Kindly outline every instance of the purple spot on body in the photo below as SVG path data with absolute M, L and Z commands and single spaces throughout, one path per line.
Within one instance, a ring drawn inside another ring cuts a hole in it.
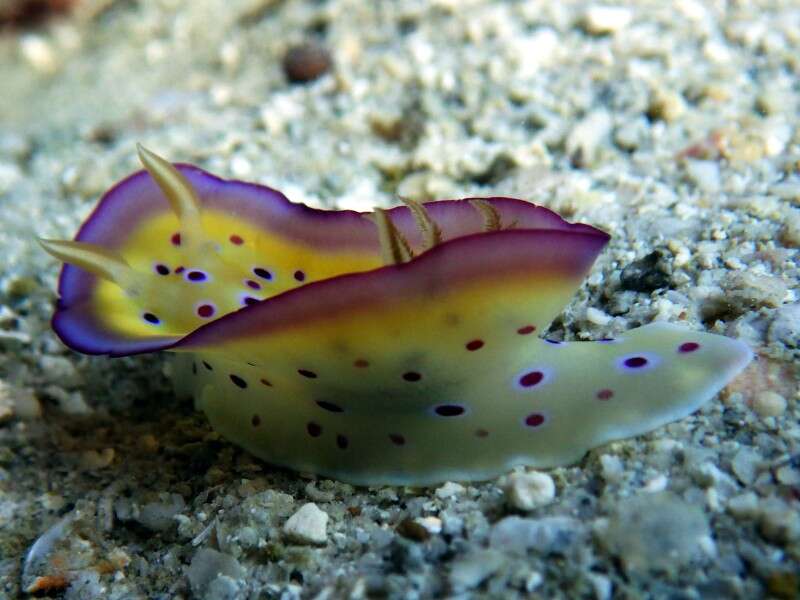
M 687 342 L 680 345 L 678 349 L 679 353 L 689 353 L 694 352 L 700 348 L 700 344 L 693 342 Z
M 203 366 L 209 371 L 213 371 L 213 367 L 207 362 L 206 361 L 202 361 Z
M 298 371 L 297 371 L 301 376 L 312 379 L 317 378 L 317 374 L 315 372 L 305 369 L 298 369 Z
M 183 272 L 186 269 L 182 266 L 178 266 L 175 270 L 175 274 L 179 274 Z
M 251 419 L 251 423 L 253 427 L 256 427 L 260 426 L 261 422 L 261 418 L 258 414 L 254 414 Z
M 261 284 L 253 280 L 246 280 L 245 282 L 246 286 L 252 289 L 256 290 L 260 290 L 261 288 Z
M 259 267 L 255 267 L 253 270 L 254 274 L 259 277 L 266 280 L 270 280 L 274 277 L 271 272 L 263 268 Z
M 544 341 L 551 345 L 558 346 L 562 345 L 566 342 L 564 342 L 557 340 L 545 339 Z
M 230 374 L 229 377 L 233 384 L 242 389 L 244 389 L 247 387 L 247 383 L 244 379 L 239 376 L 234 374 Z
M 162 264 L 159 264 L 155 265 L 155 271 L 160 275 L 164 276 L 169 275 L 170 271 L 170 270 L 166 265 Z
M 624 366 L 630 368 L 640 368 L 645 366 L 648 364 L 648 360 L 644 357 L 640 356 L 634 356 L 636 357 L 631 357 L 624 360 Z
M 599 390 L 596 394 L 596 397 L 601 400 L 607 400 L 611 399 L 614 395 L 614 392 L 610 389 L 605 388 L 607 389 L 603 389 Z
M 322 433 L 322 427 L 318 424 L 314 422 L 309 422 L 306 427 L 308 434 L 312 437 L 319 437 Z
M 176 246 L 180 246 L 181 244 L 181 235 L 178 231 L 171 236 L 171 243 Z
M 232 234 L 229 238 L 230 242 L 235 245 L 241 245 L 245 242 L 244 241 L 242 237 L 236 234 Z
M 531 371 L 521 376 L 519 380 L 519 384 L 523 387 L 532 387 L 542 382 L 544 378 L 544 373 L 541 371 Z
M 299 282 L 303 282 L 306 278 L 306 277 L 305 273 L 301 270 L 296 270 L 293 275 L 295 280 Z
M 465 411 L 464 407 L 459 405 L 451 404 L 447 404 L 441 405 L 435 407 L 434 411 L 437 415 L 445 417 L 453 417 L 462 415 Z
M 343 408 L 336 404 L 323 400 L 319 400 L 315 403 L 322 409 L 330 412 L 339 413 L 343 412 Z
M 259 300 L 253 297 L 249 296 L 244 296 L 242 300 L 243 305 L 247 306 L 251 306 L 257 304 L 258 304 Z
M 422 376 L 420 373 L 411 371 L 403 374 L 402 377 L 405 381 L 410 382 L 416 382 L 421 380 Z
M 405 445 L 406 441 L 404 436 L 400 434 L 393 433 L 389 435 L 389 439 L 394 445 L 401 446 Z
M 517 329 L 517 333 L 520 335 L 528 335 L 532 333 L 537 329 L 534 325 L 527 325 Z
M 484 342 L 479 339 L 469 341 L 465 346 L 468 351 L 476 351 L 484 346 Z
M 198 270 L 192 270 L 187 273 L 186 278 L 190 281 L 194 282 L 198 282 L 205 281 L 207 277 L 206 273 Z
M 617 358 L 615 362 L 618 369 L 626 373 L 640 373 L 647 372 L 659 364 L 660 360 L 659 356 L 655 354 L 647 352 L 624 355 Z
M 209 304 L 203 304 L 198 306 L 196 310 L 198 316 L 202 318 L 208 318 L 212 317 L 215 313 L 215 309 L 213 305 Z
M 348 448 L 349 444 L 349 441 L 347 437 L 341 434 L 337 434 L 336 441 L 337 447 L 343 450 Z
M 160 320 L 157 316 L 152 313 L 147 312 L 142 315 L 144 320 L 148 322 L 149 323 L 156 325 L 160 323 Z
M 525 418 L 524 422 L 526 426 L 535 428 L 541 426 L 545 421 L 545 417 L 540 413 L 532 413 Z

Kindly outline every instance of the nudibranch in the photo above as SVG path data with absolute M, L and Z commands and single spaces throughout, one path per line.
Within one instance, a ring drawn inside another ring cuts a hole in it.
M 140 147 L 143 169 L 108 190 L 73 241 L 41 240 L 46 250 L 64 262 L 53 326 L 65 345 L 82 353 L 121 356 L 165 350 L 176 354 L 173 375 L 178 392 L 189 393 L 220 434 L 270 463 L 358 484 L 428 485 L 447 480 L 486 480 L 518 465 L 549 467 L 573 463 L 591 448 L 612 440 L 638 435 L 690 414 L 712 397 L 751 361 L 752 352 L 740 341 L 659 322 L 594 342 L 556 342 L 540 337 L 578 287 L 610 236 L 589 225 L 568 223 L 548 209 L 508 197 L 413 203 L 371 213 L 319 210 L 291 202 L 278 191 L 260 185 L 221 179 L 191 165 L 173 164 Z

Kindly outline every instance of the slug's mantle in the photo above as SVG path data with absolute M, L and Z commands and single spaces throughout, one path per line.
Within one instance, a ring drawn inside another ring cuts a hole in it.
M 174 376 L 177 391 L 191 393 L 214 427 L 226 437 L 271 463 L 360 484 L 431 484 L 446 480 L 487 479 L 517 465 L 548 467 L 574 462 L 593 446 L 645 432 L 689 414 L 713 396 L 751 360 L 751 350 L 741 342 L 660 322 L 632 330 L 619 339 L 565 344 L 538 338 L 574 293 L 609 237 L 591 226 L 567 223 L 553 212 L 518 199 L 496 198 L 440 201 L 366 213 L 317 210 L 291 202 L 279 192 L 264 186 L 220 179 L 190 165 L 173 165 L 140 147 L 145 170 L 132 175 L 106 193 L 73 242 L 42 240 L 47 251 L 64 261 L 53 327 L 65 344 L 83 353 L 122 356 L 165 349 L 177 354 Z

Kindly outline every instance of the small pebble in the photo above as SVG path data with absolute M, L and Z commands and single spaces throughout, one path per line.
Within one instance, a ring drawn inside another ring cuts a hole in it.
M 112 463 L 115 457 L 115 450 L 112 448 L 105 448 L 99 451 L 95 450 L 87 450 L 81 454 L 81 466 L 87 470 L 99 470 L 109 467 Z
M 776 479 L 781 483 L 788 486 L 796 486 L 800 487 L 800 470 L 789 465 L 783 465 L 776 470 L 775 475 Z
M 430 200 L 441 197 L 448 197 L 456 193 L 456 187 L 450 178 L 440 174 L 434 173 L 411 173 L 404 178 L 398 185 L 397 193 L 403 197 L 407 197 L 421 201 Z
M 592 307 L 588 307 L 586 310 L 586 319 L 591 323 L 597 325 L 607 325 L 611 321 L 612 317 L 606 313 L 599 309 Z
M 448 499 L 462 494 L 466 491 L 463 485 L 453 482 L 447 482 L 435 490 L 436 496 L 441 499 Z
M 44 508 L 49 511 L 59 511 L 66 503 L 66 501 L 62 495 L 51 492 L 46 492 L 40 497 L 40 501 L 43 507 Z
M 781 395 L 775 392 L 767 390 L 757 394 L 753 401 L 753 409 L 762 418 L 774 417 L 782 415 L 786 409 L 787 403 L 786 399 Z
M 312 81 L 320 77 L 330 70 L 332 66 L 332 58 L 327 49 L 316 43 L 309 42 L 289 48 L 285 56 L 283 62 L 284 71 L 289 81 L 293 83 L 304 83 Z
M 776 498 L 772 498 L 764 502 L 761 512 L 761 517 L 759 529 L 764 538 L 771 542 L 782 545 L 792 543 L 800 540 L 800 514 L 795 508 Z
M 759 133 L 763 143 L 763 151 L 766 156 L 772 157 L 777 156 L 783 153 L 787 144 L 791 141 L 793 133 L 793 127 L 787 123 L 775 120 L 772 120 L 765 123 L 765 125 Z M 798 198 L 800 195 L 800 184 L 793 182 L 783 184 L 779 184 L 770 190 L 789 200 Z M 780 186 L 784 186 L 782 190 Z
M 455 592 L 473 589 L 499 569 L 504 560 L 502 554 L 492 549 L 480 550 L 455 559 L 452 564 L 450 575 L 450 582 Z
M 248 177 L 252 171 L 252 164 L 248 159 L 240 155 L 235 155 L 230 160 L 230 168 L 232 173 L 235 177 L 244 179 Z
M 783 171 L 789 176 L 785 179 L 774 183 L 769 187 L 770 192 L 784 200 L 791 201 L 796 205 L 800 200 L 800 153 L 785 156 L 782 166 Z
M 705 488 L 713 488 L 716 493 L 725 495 L 726 497 L 732 495 L 738 491 L 739 487 L 734 479 L 711 462 L 703 462 L 698 464 L 689 466 L 689 472 L 693 480 L 699 485 Z
M 632 11 L 626 7 L 616 6 L 592 5 L 586 9 L 584 16 L 583 23 L 584 27 L 588 33 L 595 35 L 602 35 L 611 34 L 619 31 L 626 27 L 631 23 L 633 16 Z
M 612 553 L 620 557 L 628 569 L 640 571 L 673 569 L 689 562 L 704 551 L 703 545 L 709 536 L 708 521 L 702 510 L 667 492 L 644 494 L 624 499 L 618 505 L 616 513 L 610 520 L 601 541 Z
M 652 120 L 660 120 L 669 123 L 674 122 L 681 118 L 686 112 L 686 104 L 682 96 L 677 92 L 670 90 L 657 90 L 652 96 L 647 111 L 647 116 Z
M 730 499 L 727 506 L 727 510 L 737 519 L 751 519 L 757 516 L 759 512 L 758 497 L 753 491 L 748 491 Z
M 0 193 L 4 194 L 10 191 L 23 177 L 23 172 L 16 164 L 8 162 L 0 161 Z
M 208 548 L 202 548 L 195 553 L 186 572 L 190 585 L 196 597 L 205 597 L 210 585 L 220 576 L 228 577 L 232 579 L 242 579 L 246 574 L 245 570 L 233 556 Z
M 513 43 L 519 60 L 519 76 L 524 77 L 532 77 L 544 66 L 549 65 L 557 53 L 560 46 L 559 36 L 553 29 L 544 27 L 535 31 L 529 36 L 521 37 Z
M 33 390 L 29 388 L 20 388 L 9 384 L 4 381 L 0 380 L 0 424 L 15 417 L 24 420 L 31 420 L 40 418 L 42 415 L 41 405 Z
M 32 144 L 30 139 L 26 136 L 19 132 L 5 131 L 0 134 L 0 156 L 4 156 L 12 158 L 20 162 L 31 155 L 32 149 Z
M 551 503 L 555 497 L 555 485 L 552 479 L 547 473 L 533 472 L 515 472 L 508 475 L 504 489 L 507 501 L 513 508 L 525 511 L 529 511 Z
M 612 121 L 609 112 L 603 109 L 595 109 L 575 125 L 566 140 L 565 148 L 573 163 L 580 167 L 589 166 L 595 162 L 601 144 L 611 131 Z
M 97 571 L 91 570 L 81 570 L 70 575 L 70 584 L 63 596 L 63 600 L 100 600 L 107 597 L 107 589 L 100 579 L 100 575 Z
M 30 34 L 23 37 L 20 41 L 20 52 L 24 59 L 37 71 L 43 74 L 52 74 L 58 69 L 58 62 L 52 46 L 49 41 L 38 35 Z
M 44 355 L 38 359 L 44 376 L 47 381 L 54 383 L 67 388 L 81 385 L 82 381 L 82 377 L 77 370 L 73 361 L 63 356 L 48 355 Z
M 327 490 L 322 490 L 317 487 L 317 481 L 310 481 L 305 487 L 305 495 L 314 502 L 331 502 L 335 499 L 335 495 L 333 491 L 329 489 Z
M 723 285 L 727 302 L 738 310 L 744 313 L 747 309 L 764 307 L 777 308 L 782 306 L 788 290 L 786 283 L 779 277 L 759 274 L 747 271 L 741 272 L 736 271 L 727 275 L 723 281 Z
M 166 531 L 177 526 L 177 522 L 175 516 L 187 508 L 183 497 L 178 494 L 172 494 L 162 493 L 159 501 L 150 502 L 141 506 L 135 520 L 148 529 L 155 531 Z
M 670 286 L 671 279 L 662 252 L 656 250 L 643 257 L 630 263 L 623 268 L 620 277 L 620 289 L 648 293 Z
M 800 303 L 791 303 L 783 306 L 776 310 L 768 329 L 767 334 L 767 338 L 768 342 L 783 344 L 789 347 L 800 347 Z
M 225 575 L 218 575 L 215 579 L 210 582 L 206 591 L 203 596 L 203 600 L 235 600 L 242 597 L 242 589 L 244 585 L 244 578 L 235 578 Z
M 307 544 L 324 545 L 327 541 L 327 533 L 326 528 L 329 517 L 327 513 L 318 508 L 316 504 L 312 503 L 307 503 L 291 516 L 284 525 L 283 530 L 284 535 L 290 540 L 299 544 Z
M 405 538 L 417 541 L 425 541 L 430 538 L 430 532 L 423 526 L 414 519 L 407 518 L 400 522 L 396 529 L 397 533 Z
M 400 522 L 396 529 L 397 533 L 407 539 L 422 542 L 426 541 L 434 535 L 441 533 L 442 529 L 442 520 L 436 517 L 419 517 L 413 519 L 407 518 Z
M 621 460 L 618 456 L 606 454 L 600 455 L 600 464 L 603 477 L 607 482 L 612 483 L 618 482 L 621 478 L 624 472 L 624 468 Z
M 687 179 L 704 192 L 709 193 L 713 193 L 718 192 L 721 186 L 721 179 L 719 165 L 716 161 L 687 159 L 685 168 Z
M 746 448 L 741 448 L 733 458 L 731 462 L 731 469 L 739 481 L 746 485 L 752 484 L 756 477 L 761 463 L 761 457 L 755 452 Z
M 543 583 L 544 579 L 541 573 L 537 571 L 533 571 L 525 578 L 524 585 L 524 591 L 531 593 Z
M 493 526 L 489 537 L 490 546 L 506 553 L 524 556 L 530 548 L 544 555 L 551 554 L 563 554 L 583 537 L 584 531 L 582 524 L 576 519 L 561 516 L 538 519 L 530 519 L 517 516 L 510 516 L 499 521 Z
M 54 385 L 50 385 L 45 388 L 46 394 L 55 400 L 59 409 L 67 415 L 80 416 L 86 416 L 90 415 L 94 412 L 91 406 L 86 403 L 83 393 L 80 391 L 69 392 L 60 386 Z
M 437 517 L 430 516 L 428 517 L 418 518 L 414 520 L 427 530 L 431 535 L 435 535 L 441 533 L 442 529 L 442 520 Z
M 669 479 L 665 475 L 661 474 L 654 477 L 646 482 L 642 489 L 644 492 L 651 493 L 655 493 L 664 491 L 668 487 Z
M 589 571 L 587 576 L 592 585 L 594 592 L 594 598 L 597 600 L 609 600 L 612 598 L 613 584 L 610 578 L 604 575 Z
M 626 123 L 616 128 L 613 135 L 614 142 L 617 146 L 626 151 L 632 152 L 638 148 L 643 137 L 642 132 L 642 128 L 636 123 Z

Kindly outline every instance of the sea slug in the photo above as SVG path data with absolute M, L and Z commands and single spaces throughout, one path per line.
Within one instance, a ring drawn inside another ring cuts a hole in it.
M 752 352 L 743 342 L 660 322 L 629 331 L 617 339 L 562 343 L 539 337 L 573 294 L 610 237 L 589 225 L 571 224 L 549 210 L 518 199 L 494 198 L 440 201 L 366 213 L 316 210 L 290 201 L 278 191 L 259 185 L 221 179 L 190 165 L 173 165 L 140 147 L 144 171 L 133 174 L 107 192 L 72 242 L 41 240 L 47 251 L 64 261 L 53 327 L 65 344 L 82 353 L 120 356 L 164 350 L 176 354 L 174 375 L 177 391 L 190 394 L 222 435 L 272 464 L 361 484 L 431 484 L 445 480 L 479 480 L 493 477 L 519 464 L 546 468 L 575 461 L 591 448 L 612 440 L 638 435 L 690 414 L 724 387 L 751 360 Z

